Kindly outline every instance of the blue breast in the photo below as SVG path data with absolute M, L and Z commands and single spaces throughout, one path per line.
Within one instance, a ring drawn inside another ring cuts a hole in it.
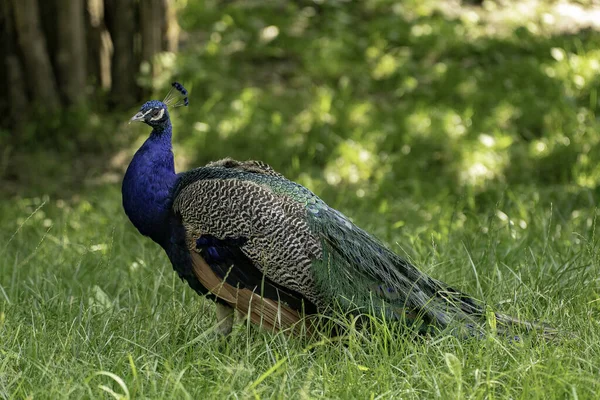
M 170 138 L 168 147 L 160 137 L 151 136 L 136 153 L 126 172 L 122 186 L 123 206 L 126 213 L 135 227 L 144 235 L 149 236 L 155 241 L 162 245 L 168 237 L 170 230 L 169 225 L 170 211 L 172 200 L 171 195 L 177 179 L 174 170 L 172 153 L 170 149 Z

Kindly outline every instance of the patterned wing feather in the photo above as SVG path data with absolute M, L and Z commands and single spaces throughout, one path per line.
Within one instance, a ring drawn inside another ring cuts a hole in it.
M 254 267 L 280 290 L 299 293 L 310 302 L 316 304 L 319 299 L 314 284 L 310 263 L 321 255 L 320 243 L 310 232 L 306 218 L 306 211 L 302 205 L 285 196 L 278 195 L 266 187 L 254 182 L 240 179 L 199 179 L 190 183 L 178 191 L 174 200 L 173 209 L 180 217 L 186 232 L 195 241 L 188 246 L 196 251 L 208 246 L 205 257 L 217 261 L 220 256 L 224 264 L 219 266 L 217 262 L 208 262 L 211 267 L 227 279 L 233 273 L 242 285 L 248 282 L 247 273 Z M 231 266 L 236 268 L 227 270 Z

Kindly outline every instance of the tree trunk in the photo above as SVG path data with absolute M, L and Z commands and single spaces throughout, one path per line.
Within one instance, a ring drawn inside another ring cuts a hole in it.
M 179 32 L 173 0 L 0 0 L 0 86 L 5 88 L 6 95 L 0 98 L 0 114 L 7 117 L 0 120 L 0 126 L 13 128 L 26 121 L 23 111 L 34 106 L 53 112 L 60 110 L 61 106 L 76 104 L 86 99 L 86 85 L 93 84 L 110 92 L 109 106 L 129 107 L 138 102 L 141 90 L 138 80 L 141 62 L 149 76 L 148 83 L 161 72 L 159 63 L 153 63 L 157 54 L 164 51 L 177 52 Z
M 84 0 L 61 0 L 60 5 L 57 9 L 56 21 L 57 37 L 57 46 L 56 61 L 61 91 L 65 98 L 67 104 L 75 104 L 81 102 L 85 97 L 86 75 L 86 56 L 87 58 L 85 37 L 84 4 Z
M 165 30 L 165 7 L 166 5 L 164 0 L 147 0 L 140 4 L 140 25 L 141 41 L 142 45 L 141 50 L 141 61 L 150 63 L 151 67 L 154 56 L 162 50 L 163 46 L 163 33 Z
M 111 60 L 113 52 L 113 46 L 111 38 L 105 24 L 105 9 L 103 0 L 87 0 L 87 17 L 86 21 L 87 25 L 88 69 L 90 75 L 95 82 L 95 84 L 100 86 L 103 90 L 109 90 L 111 86 Z
M 7 0 L 0 0 L 0 34 L 3 39 L 0 42 L 0 54 L 2 58 L 0 61 L 0 87 L 8 87 L 9 82 L 7 79 L 7 65 L 9 53 L 9 46 L 14 39 L 10 34 L 9 25 L 10 21 L 8 17 L 9 13 Z M 0 115 L 8 114 L 7 113 L 9 109 L 8 101 L 8 96 L 0 96 Z M 5 125 L 0 123 L 0 127 Z
M 60 105 L 60 101 L 52 68 L 46 45 L 46 41 L 40 26 L 39 11 L 37 0 L 11 0 L 15 24 L 15 30 L 23 58 L 26 75 L 26 79 L 30 86 L 29 90 L 36 102 L 42 107 L 49 111 L 54 111 L 58 109 Z
M 163 9 L 165 21 L 164 20 L 164 25 L 162 49 L 164 51 L 173 52 L 177 52 L 178 48 L 179 40 L 180 27 L 177 21 L 176 12 L 175 7 L 170 5 L 170 0 L 163 0 Z
M 6 88 L 6 95 L 0 97 L 0 112 L 9 116 L 6 118 L 2 118 L 2 126 L 9 127 L 13 127 L 14 132 L 19 132 L 23 122 L 23 112 L 27 107 L 28 101 L 22 65 L 16 52 L 16 39 L 14 29 L 14 25 L 10 17 L 12 13 L 8 0 L 0 0 L 0 33 L 4 39 L 0 45 L 0 51 L 3 57 L 0 63 L 0 84 Z
M 41 30 L 44 36 L 46 43 L 46 48 L 56 80 L 56 71 L 58 71 L 56 61 L 56 57 L 58 45 L 57 24 L 57 14 L 60 0 L 37 0 L 39 17 Z M 60 96 L 60 84 L 57 80 L 57 85 L 59 94 Z
M 136 31 L 135 16 L 135 0 L 115 0 L 104 4 L 108 5 L 106 11 L 111 14 L 109 27 L 113 41 L 114 49 L 112 64 L 112 83 L 111 96 L 113 103 L 123 107 L 129 107 L 135 104 L 137 100 L 137 93 L 136 76 L 138 72 L 134 46 L 134 39 Z
M 24 117 L 24 110 L 26 110 L 28 105 L 28 100 L 25 94 L 25 87 L 24 82 L 26 81 L 23 75 L 23 70 L 19 58 L 14 54 L 10 54 L 6 56 L 6 79 L 10 82 L 7 87 L 6 94 L 10 100 L 9 104 L 10 126 L 14 127 L 16 132 L 20 132 L 26 117 Z

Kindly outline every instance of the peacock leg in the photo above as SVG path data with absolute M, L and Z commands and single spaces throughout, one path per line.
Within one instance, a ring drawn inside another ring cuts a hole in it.
M 217 327 L 216 328 L 217 332 L 225 336 L 229 335 L 232 330 L 234 319 L 234 309 L 228 305 L 226 305 L 216 302 Z

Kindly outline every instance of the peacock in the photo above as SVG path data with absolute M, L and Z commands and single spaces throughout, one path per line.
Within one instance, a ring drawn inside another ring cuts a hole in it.
M 316 323 L 298 324 L 315 316 L 340 311 L 352 315 L 367 315 L 403 323 L 425 333 L 448 329 L 462 336 L 482 336 L 491 315 L 485 304 L 427 275 L 389 249 L 375 237 L 357 226 L 345 215 L 331 207 L 304 186 L 289 180 L 265 163 L 258 161 L 238 161 L 227 158 L 187 172 L 175 173 L 172 146 L 172 126 L 168 109 L 188 105 L 188 91 L 175 81 L 165 100 L 147 101 L 130 120 L 143 122 L 152 128 L 151 134 L 135 154 L 126 171 L 122 185 L 122 199 L 125 212 L 135 227 L 163 248 L 178 275 L 195 291 L 216 301 L 217 330 L 224 335 L 231 333 L 235 310 L 267 329 L 297 333 L 318 329 Z M 518 325 L 527 330 L 540 329 L 540 325 L 523 321 L 498 313 L 491 313 L 499 332 L 510 333 L 511 326 Z M 549 328 L 542 326 L 545 335 L 553 334 Z

